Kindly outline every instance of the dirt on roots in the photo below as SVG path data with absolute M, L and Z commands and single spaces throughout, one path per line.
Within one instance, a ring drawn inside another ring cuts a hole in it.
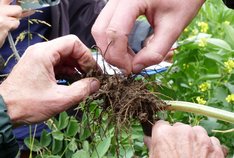
M 128 125 L 130 124 L 130 120 L 135 119 L 139 120 L 143 128 L 144 133 L 149 136 L 151 136 L 152 126 L 157 119 L 156 114 L 158 111 L 162 111 L 167 105 L 161 99 L 157 97 L 158 93 L 154 92 L 150 92 L 146 87 L 152 86 L 156 87 L 157 86 L 155 82 L 145 82 L 145 80 L 141 79 L 136 80 L 135 77 L 125 77 L 121 75 L 117 74 L 111 76 L 106 74 L 98 75 L 91 75 L 94 77 L 98 78 L 101 83 L 101 87 L 98 92 L 93 95 L 91 99 L 95 100 L 99 99 L 104 101 L 102 107 L 104 110 L 110 109 L 113 113 L 112 115 L 115 120 L 116 126 Z

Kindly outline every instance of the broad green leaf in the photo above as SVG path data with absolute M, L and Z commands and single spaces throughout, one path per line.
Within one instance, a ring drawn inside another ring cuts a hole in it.
M 204 54 L 205 57 L 209 59 L 214 60 L 214 61 L 219 63 L 219 64 L 223 65 L 222 58 L 222 56 L 215 53 L 208 53 Z
M 63 133 L 62 132 L 57 130 L 58 131 L 54 131 L 53 130 L 52 135 L 54 139 L 62 141 L 64 137 Z
M 233 93 L 234 95 L 234 85 L 229 83 L 226 83 L 225 86 L 229 89 L 230 93 Z
M 233 50 L 234 48 L 234 28 L 230 25 L 224 25 L 224 29 L 226 33 L 226 41 L 228 41 L 228 42 L 232 47 Z
M 72 137 L 76 135 L 78 131 L 79 127 L 77 120 L 73 119 L 72 118 L 69 122 L 68 127 L 67 125 L 66 136 Z
M 74 152 L 75 152 L 76 149 L 77 151 L 77 144 L 74 137 L 73 139 L 72 137 L 72 139 L 68 145 L 68 149 Z
M 83 140 L 83 150 L 88 151 L 89 151 L 89 142 L 85 140 L 84 142 Z
M 54 139 L 53 138 L 52 147 L 52 153 L 54 154 L 58 154 L 61 150 L 62 152 L 63 146 L 63 141 L 58 140 Z
M 80 131 L 79 135 L 81 136 L 79 136 L 81 141 L 82 141 L 86 140 L 90 135 L 91 137 L 91 132 L 89 128 L 85 127 L 86 128 L 81 128 Z
M 42 148 L 42 147 L 37 139 L 33 139 L 35 140 L 28 138 L 30 137 L 26 138 L 25 137 L 24 142 L 29 149 L 35 152 L 37 152 L 41 150 Z
M 231 48 L 229 44 L 225 41 L 220 39 L 214 38 L 211 38 L 207 39 L 207 41 L 208 43 L 217 47 L 220 48 L 230 51 L 231 51 Z
M 209 134 L 211 133 L 211 130 L 216 129 L 218 129 L 219 125 L 219 123 L 217 123 L 217 119 L 211 118 L 206 119 L 208 120 L 203 120 L 200 122 L 200 126 L 201 125 L 206 129 Z
M 47 147 L 51 142 L 51 137 L 50 133 L 49 133 L 45 130 L 43 130 L 43 131 L 40 138 L 40 143 L 43 147 Z
M 80 150 L 78 151 L 74 154 L 73 154 L 72 158 L 90 158 L 90 156 L 88 152 L 84 150 Z M 98 158 L 97 156 L 96 158 Z
M 61 130 L 67 127 L 69 119 L 69 117 L 66 112 L 62 112 L 62 114 L 61 112 L 59 116 L 58 129 Z
M 100 158 L 104 156 L 108 150 L 110 146 L 111 140 L 110 136 L 109 138 L 106 138 L 99 142 L 96 148 L 97 149 L 93 151 L 91 158 L 95 158 L 100 157 Z

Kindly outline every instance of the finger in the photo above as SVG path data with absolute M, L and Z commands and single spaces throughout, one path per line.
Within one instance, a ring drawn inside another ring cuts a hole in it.
M 163 60 L 169 51 L 173 44 L 181 33 L 180 31 L 176 31 L 176 29 L 174 29 L 170 28 L 169 24 L 163 28 L 157 28 L 156 32 L 155 32 L 153 37 L 149 42 L 146 47 L 143 48 L 135 57 L 133 63 L 133 72 L 136 73 L 140 72 L 143 68 L 156 64 L 157 64 Z M 167 31 L 169 30 L 174 30 L 172 31 Z
M 228 151 L 229 152 L 227 147 L 223 145 L 221 145 L 221 147 L 225 157 L 228 155 Z
M 151 140 L 152 142 L 151 137 L 145 136 L 144 136 L 144 143 L 150 151 L 151 147 Z
M 155 125 L 170 125 L 168 121 L 160 120 L 156 122 Z
M 124 36 L 118 36 L 118 38 L 114 39 L 111 41 L 107 51 L 103 54 L 104 59 L 109 63 L 119 68 L 123 73 L 127 75 L 131 73 L 132 71 L 132 61 L 135 54 L 133 52 L 128 46 L 128 40 L 127 36 L 123 35 Z
M 180 122 L 176 122 L 173 126 L 174 127 L 181 126 L 186 125 Z
M 12 30 L 13 30 L 17 28 L 18 28 L 19 24 L 20 26 L 20 21 L 18 19 L 11 17 L 5 17 L 4 19 L 3 17 L 4 23 L 5 24 L 1 27 L 4 27 L 1 29 L 5 29 L 9 31 Z M 2 21 L 1 19 L 0 21 Z
M 173 62 L 173 58 L 174 52 L 173 51 L 169 51 L 164 59 L 164 61 L 166 61 L 172 63 Z
M 192 127 L 195 133 L 206 135 L 208 135 L 206 130 L 201 126 L 195 126 L 193 127 Z
M 53 66 L 58 65 L 61 60 L 69 56 L 70 57 L 77 62 L 77 67 L 79 67 L 85 72 L 87 72 L 97 67 L 96 61 L 94 59 L 91 54 L 90 50 L 79 40 L 77 36 L 73 35 L 68 35 L 63 37 L 52 40 L 48 42 L 37 44 L 33 46 L 27 51 L 26 52 L 30 53 L 34 53 L 39 51 L 40 49 L 40 55 L 48 57 Z
M 20 18 L 22 14 L 22 8 L 20 6 L 16 5 L 5 5 L 1 6 L 0 14 L 2 15 L 18 18 Z
M 211 141 L 213 145 L 215 156 L 219 158 L 223 158 L 226 153 L 225 154 L 225 150 L 224 152 L 223 149 L 221 145 L 219 140 L 215 137 L 210 137 Z
M 165 126 L 171 126 L 169 123 L 169 122 L 162 120 L 160 120 L 156 122 L 153 127 L 152 132 L 152 136 L 154 132 L 155 133 L 159 128 L 160 130 L 160 127 Z
M 4 34 L 0 33 L 0 49 L 5 42 L 5 38 L 6 40 L 7 33 L 5 34 L 6 33 L 2 33 Z
M 117 40 L 112 41 L 112 40 L 107 41 L 108 31 L 105 30 L 107 30 L 110 22 L 114 13 L 117 13 L 115 11 L 118 6 L 120 1 L 118 0 L 110 0 L 100 14 L 92 28 L 92 33 L 97 44 L 100 48 L 103 56 L 106 61 L 111 64 L 118 67 L 118 68 L 122 69 L 121 71 L 125 74 L 129 74 L 132 70 L 131 66 L 131 62 L 133 58 L 133 52 L 130 48 L 129 50 L 127 43 L 128 43 L 128 39 L 125 35 L 120 38 Z M 116 53 L 111 53 L 114 52 Z
M 221 146 L 220 141 L 215 137 L 210 137 L 212 144 L 217 146 Z
M 111 18 L 113 15 L 117 6 L 118 6 L 119 0 L 109 0 L 105 7 L 102 10 L 95 22 L 92 28 L 92 34 L 96 42 L 96 43 L 101 50 L 103 54 L 107 48 L 107 44 L 108 45 L 106 34 L 106 30 L 110 22 Z
M 110 38 L 120 35 L 118 34 L 128 36 L 131 31 L 136 20 L 138 16 L 143 14 L 145 11 L 146 6 L 145 1 L 133 0 L 132 1 L 129 5 L 126 5 L 126 1 L 124 0 L 119 0 L 119 3 L 117 7 L 116 8 L 115 12 L 112 17 L 110 23 L 107 28 L 107 30 L 109 33 L 108 39 L 109 38 Z M 126 15 L 127 13 L 127 17 Z M 124 23 L 123 21 L 124 19 Z
M 59 85 L 59 88 L 61 88 L 61 90 L 58 90 L 61 92 L 62 96 L 61 96 L 63 101 L 64 99 L 68 102 L 65 104 L 69 107 L 65 107 L 68 108 L 72 105 L 74 105 L 78 103 L 84 99 L 88 96 L 92 94 L 98 90 L 100 86 L 100 84 L 98 80 L 94 78 L 87 78 L 80 80 L 76 82 L 75 82 L 69 86 L 63 86 Z
M 132 52 L 128 47 L 128 36 L 130 33 L 137 17 L 143 13 L 144 9 L 144 1 L 138 1 L 134 0 L 130 5 L 126 5 L 126 1 L 124 0 L 120 0 L 119 3 L 107 28 L 107 37 L 108 41 L 107 42 L 112 44 L 109 46 L 109 50 L 106 54 L 106 55 L 105 59 L 110 63 L 125 71 L 127 75 L 128 74 L 132 71 L 132 61 L 134 56 L 132 55 L 133 50 Z M 124 22 L 120 22 L 123 20 L 124 18 Z M 125 15 L 127 14 L 128 16 Z

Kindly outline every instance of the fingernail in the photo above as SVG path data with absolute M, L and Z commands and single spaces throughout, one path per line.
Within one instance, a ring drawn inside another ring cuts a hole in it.
M 138 64 L 133 66 L 133 71 L 134 73 L 138 73 L 143 69 L 144 69 L 145 66 L 141 64 Z
M 93 79 L 90 86 L 91 86 L 90 89 L 91 89 L 91 93 L 93 93 L 97 91 L 98 91 L 99 87 L 100 87 L 100 83 L 97 79 Z

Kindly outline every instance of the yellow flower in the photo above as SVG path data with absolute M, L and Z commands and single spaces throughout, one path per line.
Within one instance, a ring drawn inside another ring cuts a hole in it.
M 200 32 L 196 29 L 193 29 L 192 32 L 193 35 L 196 35 Z
M 189 68 L 189 64 L 183 64 L 183 69 L 185 69 Z
M 200 91 L 204 92 L 208 90 L 210 87 L 210 83 L 206 82 L 205 82 L 200 85 L 199 86 Z
M 188 32 L 189 31 L 187 27 L 186 29 L 185 27 L 184 32 Z
M 199 30 L 203 33 L 206 33 L 207 32 L 209 27 L 208 24 L 209 23 L 203 22 L 198 22 L 198 26 L 199 26 L 201 30 Z
M 228 95 L 226 98 L 226 100 L 228 103 L 233 102 L 234 102 L 234 94 L 230 94 L 232 95 Z
M 206 104 L 206 100 L 202 99 L 204 98 L 198 97 L 196 99 L 198 104 L 201 104 L 205 105 Z
M 230 25 L 230 21 L 225 21 L 224 24 L 226 25 Z
M 228 72 L 229 73 L 231 73 L 234 68 L 234 60 L 230 60 L 232 59 L 228 60 L 227 62 L 224 62 L 224 65 L 226 69 Z
M 198 45 L 198 46 L 203 47 L 205 47 L 207 44 L 207 38 L 201 38 L 200 40 L 199 38 Z

